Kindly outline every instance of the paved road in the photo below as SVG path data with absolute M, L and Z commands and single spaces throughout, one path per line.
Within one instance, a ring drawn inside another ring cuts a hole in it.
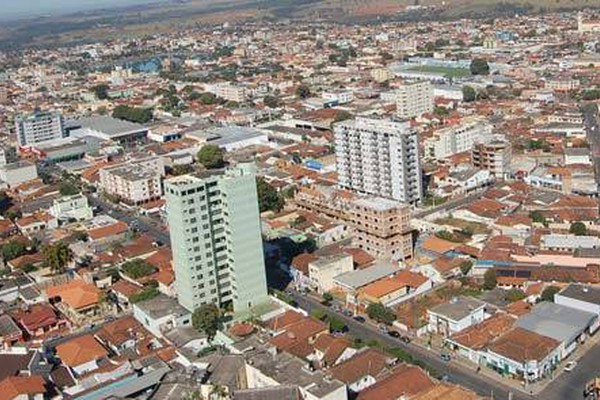
M 509 400 L 509 396 L 510 388 L 475 372 L 456 365 L 451 362 L 447 363 L 441 360 L 439 356 L 430 352 L 415 344 L 406 344 L 397 339 L 393 338 L 386 334 L 380 332 L 374 327 L 368 324 L 363 324 L 356 321 L 337 312 L 336 317 L 344 321 L 349 329 L 349 333 L 354 337 L 360 338 L 364 340 L 376 340 L 388 346 L 400 347 L 407 351 L 414 357 L 423 361 L 441 373 L 447 375 L 449 382 L 461 385 L 475 391 L 481 395 L 489 397 L 492 396 L 497 400 Z M 333 313 L 331 309 L 322 305 L 315 299 L 301 295 L 297 293 L 291 293 L 292 298 L 298 303 L 299 307 L 309 312 L 314 309 L 320 309 L 329 313 Z M 522 393 L 513 391 L 512 396 L 512 400 L 519 400 L 530 399 L 534 397 Z M 569 399 L 573 397 L 565 397 L 562 399 Z M 541 399 L 545 397 L 537 397 Z
M 600 129 L 598 121 L 598 114 L 596 110 L 592 108 L 585 108 L 583 114 L 584 119 L 584 123 L 586 130 L 586 135 L 588 143 L 590 144 L 592 156 L 595 168 L 596 182 L 600 182 Z

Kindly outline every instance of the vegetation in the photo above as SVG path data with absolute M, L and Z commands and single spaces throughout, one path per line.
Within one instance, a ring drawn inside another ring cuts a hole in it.
M 263 102 L 267 107 L 274 108 L 278 108 L 280 105 L 280 100 L 276 96 L 268 95 L 264 97 Z
M 310 314 L 311 316 L 316 319 L 323 321 L 326 319 L 327 319 L 327 315 L 323 310 L 316 308 L 310 312 Z
M 200 332 L 204 332 L 208 336 L 209 340 L 212 340 L 221 326 L 221 311 L 215 304 L 205 304 L 195 310 L 192 316 L 192 324 L 195 329 Z
M 323 294 L 323 298 L 326 303 L 331 303 L 329 302 L 333 301 L 333 297 L 330 292 L 326 292 Z
M 78 187 L 74 184 L 68 181 L 62 181 L 59 185 L 59 191 L 62 196 L 67 196 L 74 195 L 80 193 L 80 191 Z
M 477 93 L 475 89 L 473 87 L 469 86 L 465 86 L 462 88 L 463 100 L 466 102 L 470 102 L 475 101 L 477 97 Z
M 3 245 L 1 249 L 2 257 L 5 261 L 9 261 L 26 254 L 27 250 L 26 246 L 22 241 L 13 240 Z
M 312 94 L 310 89 L 309 86 L 305 85 L 306 84 L 301 84 L 296 90 L 296 96 L 301 99 L 305 99 L 311 96 L 311 94 Z
M 514 302 L 519 301 L 525 298 L 526 294 L 520 289 L 516 288 L 511 288 L 506 294 L 505 299 L 510 302 Z
M 353 115 L 349 112 L 342 110 L 337 113 L 334 119 L 334 122 L 340 122 L 348 120 L 353 118 Z
M 484 277 L 484 281 L 483 288 L 487 290 L 491 290 L 495 288 L 497 284 L 497 279 L 496 272 L 494 269 L 490 269 L 485 272 Z
M 125 105 L 118 105 L 113 111 L 112 117 L 131 122 L 143 124 L 147 123 L 151 121 L 153 117 L 153 110 L 150 108 L 143 108 L 133 107 Z
M 539 223 L 545 226 L 548 226 L 548 223 L 545 217 L 541 211 L 537 210 L 530 212 L 530 217 L 534 223 Z
M 135 260 L 128 261 L 121 266 L 121 268 L 124 274 L 133 279 L 137 279 L 148 276 L 155 272 L 155 267 L 146 261 L 141 259 L 133 259 Z
M 95 86 L 91 88 L 91 90 L 99 100 L 103 100 L 108 98 L 108 92 L 109 88 L 108 85 L 104 84 L 100 84 Z
M 132 295 L 129 299 L 130 302 L 134 304 L 140 302 L 148 300 L 154 298 L 160 294 L 159 290 L 156 287 L 152 286 L 147 286 L 139 292 L 135 294 Z
M 471 270 L 473 265 L 472 261 L 468 260 L 465 260 L 467 261 L 462 262 L 460 266 L 461 273 L 465 276 L 469 274 L 470 270 Z
M 560 291 L 560 288 L 556 286 L 547 286 L 542 292 L 540 297 L 540 301 L 553 302 L 554 302 L 554 295 Z
M 201 148 L 197 154 L 197 158 L 198 162 L 208 169 L 214 169 L 223 168 L 225 165 L 224 156 L 224 152 L 218 146 L 214 145 L 206 145 Z
M 330 332 L 343 332 L 347 330 L 347 326 L 346 325 L 343 321 L 337 318 L 333 317 L 332 317 L 330 318 L 329 319 L 329 324 Z
M 264 178 L 260 177 L 256 180 L 257 184 L 257 192 L 258 196 L 259 208 L 261 213 L 267 211 L 273 211 L 278 212 L 282 210 L 285 204 L 285 199 L 276 191 L 274 187 L 264 180 Z
M 585 236 L 587 233 L 587 229 L 585 224 L 581 222 L 573 222 L 570 227 L 569 232 L 577 236 Z
M 46 266 L 50 268 L 53 272 L 58 273 L 62 273 L 66 265 L 70 262 L 72 258 L 72 254 L 70 250 L 67 245 L 63 242 L 60 241 L 53 244 L 47 246 L 43 248 L 43 253 L 45 260 Z
M 367 308 L 367 313 L 370 318 L 378 322 L 384 323 L 390 325 L 395 321 L 396 317 L 393 311 L 379 303 L 371 303 Z
M 490 68 L 487 61 L 483 59 L 479 58 L 474 58 L 476 59 L 473 59 L 470 65 L 470 70 L 472 75 L 488 75 L 490 71 Z

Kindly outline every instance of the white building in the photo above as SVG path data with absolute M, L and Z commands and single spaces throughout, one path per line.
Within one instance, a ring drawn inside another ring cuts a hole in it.
M 20 116 L 16 118 L 15 123 L 16 130 L 19 146 L 26 146 L 59 139 L 64 137 L 63 117 L 58 113 L 35 113 L 28 116 Z
M 162 189 L 161 180 L 164 173 L 164 166 L 161 157 L 152 157 L 150 158 L 133 161 L 129 163 L 104 168 L 99 171 L 100 180 L 99 185 L 104 192 L 117 197 L 121 201 L 130 204 L 138 205 L 144 203 L 155 200 L 160 199 L 163 193 Z
M 87 197 L 81 194 L 76 194 L 69 196 L 63 196 L 53 200 L 53 204 L 49 211 L 50 214 L 59 220 L 65 221 L 74 220 L 78 221 L 91 219 L 93 216 L 93 212 L 90 206 L 89 206 Z
M 443 336 L 448 336 L 479 323 L 485 319 L 485 303 L 475 298 L 460 296 L 462 297 L 453 298 L 450 302 L 436 306 L 428 310 L 428 330 Z
M 183 307 L 174 299 L 162 294 L 160 294 L 152 299 L 133 304 L 133 317 L 137 320 L 149 331 L 156 337 L 162 338 L 165 333 L 171 331 L 173 328 L 191 326 L 191 313 Z
M 409 122 L 400 122 L 363 118 L 358 118 L 354 120 L 339 123 L 334 126 L 335 137 L 336 163 L 340 186 L 352 190 L 363 193 L 392 199 L 407 203 L 418 203 L 422 198 L 422 175 L 419 154 L 417 132 L 410 128 Z
M 554 302 L 557 304 L 575 309 L 592 313 L 600 316 L 600 288 L 590 286 L 581 284 L 571 284 L 554 295 Z
M 248 93 L 247 89 L 244 87 L 235 85 L 228 83 L 220 83 L 218 84 L 210 85 L 206 87 L 207 91 L 214 94 L 216 96 L 225 100 L 240 103 L 244 102 L 247 99 Z
M 433 136 L 424 140 L 424 145 L 425 151 L 424 158 L 437 160 L 451 156 L 455 154 L 470 151 L 475 143 L 489 143 L 493 139 L 492 132 L 492 126 L 481 118 L 467 118 L 461 124 L 441 129 L 435 132 Z
M 36 164 L 28 161 L 19 161 L 14 163 L 8 164 L 0 168 L 0 180 L 6 183 L 9 187 L 13 187 L 25 182 L 35 179 L 38 177 Z
M 418 117 L 425 113 L 432 112 L 434 108 L 433 97 L 433 86 L 429 81 L 423 80 L 424 81 L 416 80 L 418 81 L 407 82 L 403 83 L 396 91 L 396 103 L 397 107 L 396 114 L 401 118 L 408 119 Z
M 341 105 L 350 103 L 354 100 L 354 96 L 352 91 L 337 91 L 333 92 L 322 92 L 322 98 L 329 102 L 336 102 Z
M 345 254 L 341 254 L 328 257 L 323 257 L 309 263 L 308 265 L 310 285 L 318 292 L 322 294 L 329 291 L 335 287 L 334 281 L 334 277 L 344 273 L 352 271 L 354 268 L 352 256 Z

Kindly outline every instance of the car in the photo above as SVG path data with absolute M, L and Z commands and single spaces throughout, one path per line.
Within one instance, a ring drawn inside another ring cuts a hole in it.
M 365 323 L 366 321 L 367 320 L 363 317 L 359 315 L 353 317 L 354 320 L 360 323 Z
M 353 316 L 353 312 L 351 310 L 347 309 L 343 309 L 342 312 L 342 314 L 348 317 L 352 317 Z
M 388 326 L 382 323 L 378 325 L 378 328 L 380 332 L 387 333 L 388 331 Z
M 394 330 L 389 330 L 388 333 L 388 335 L 395 338 L 400 339 L 401 336 L 400 333 Z
M 565 365 L 564 370 L 566 372 L 570 372 L 574 370 L 577 364 L 577 362 L 575 361 L 570 361 Z
M 451 361 L 451 356 L 449 354 L 443 353 L 442 352 L 441 356 L 440 356 L 443 361 L 447 362 Z
M 411 338 L 408 336 L 403 336 L 399 339 L 402 341 L 407 344 L 411 342 Z
M 334 312 L 339 312 L 341 311 L 341 307 L 338 305 L 334 305 L 331 307 Z

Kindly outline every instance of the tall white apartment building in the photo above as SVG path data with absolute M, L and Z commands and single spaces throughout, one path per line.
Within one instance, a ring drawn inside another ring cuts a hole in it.
M 246 101 L 248 95 L 248 91 L 245 87 L 228 83 L 218 83 L 207 87 L 207 91 L 208 91 L 221 98 L 225 100 L 240 103 Z
M 402 84 L 396 91 L 396 113 L 398 117 L 405 119 L 409 119 L 421 116 L 422 114 L 433 111 L 434 107 L 433 97 L 434 97 L 432 84 L 428 81 L 416 80 L 418 81 L 409 81 Z
M 407 203 L 416 203 L 421 200 L 423 191 L 417 132 L 410 128 L 409 122 L 401 122 L 364 118 L 358 118 L 351 121 L 340 122 L 334 126 L 336 155 L 336 162 L 339 184 L 342 187 L 362 193 L 388 198 Z
M 467 118 L 458 125 L 441 129 L 435 132 L 432 137 L 428 138 L 424 141 L 424 158 L 427 159 L 439 160 L 453 155 L 459 153 L 470 151 L 475 143 L 488 143 L 493 139 L 492 130 L 492 126 L 483 119 L 484 118 Z
M 116 197 L 121 201 L 128 204 L 137 205 L 160 199 L 163 193 L 162 186 L 162 177 L 164 174 L 164 168 L 162 161 L 159 157 L 150 157 L 146 159 L 137 160 L 122 164 L 101 169 L 99 172 L 99 186 L 104 192 Z
M 59 113 L 44 113 L 39 112 L 25 116 L 18 116 L 15 120 L 15 125 L 18 142 L 20 146 L 26 146 L 59 139 L 64 137 L 64 128 L 62 115 Z

